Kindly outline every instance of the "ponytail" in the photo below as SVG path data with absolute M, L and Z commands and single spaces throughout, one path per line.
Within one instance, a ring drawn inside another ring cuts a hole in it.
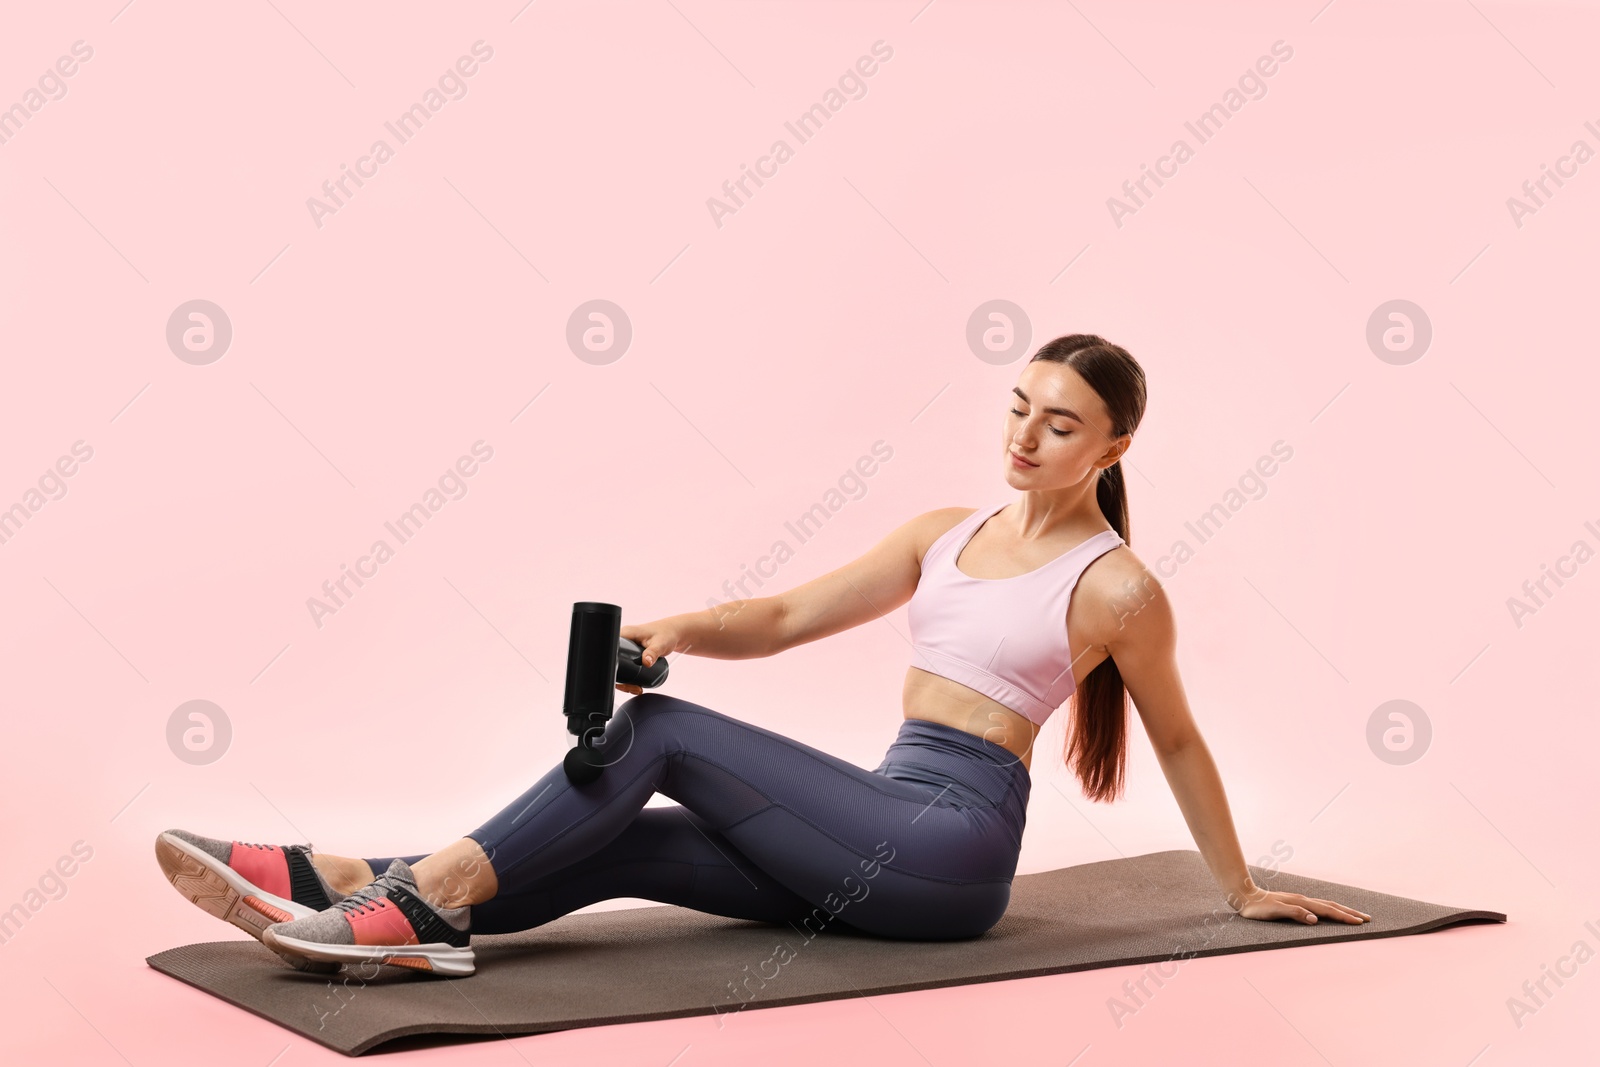
M 1080 681 L 1069 699 L 1071 710 L 1064 760 L 1078 778 L 1085 796 L 1096 802 L 1112 801 L 1121 796 L 1125 782 L 1127 738 L 1128 694 L 1115 660 L 1108 657 Z M 1032 360 L 1048 360 L 1072 367 L 1101 398 L 1112 418 L 1114 436 L 1133 433 L 1142 418 L 1147 394 L 1142 367 L 1123 349 L 1095 335 L 1077 334 L 1057 338 L 1040 348 Z M 1127 488 L 1120 460 L 1101 470 L 1096 482 L 1096 500 L 1102 514 L 1125 543 L 1130 543 Z

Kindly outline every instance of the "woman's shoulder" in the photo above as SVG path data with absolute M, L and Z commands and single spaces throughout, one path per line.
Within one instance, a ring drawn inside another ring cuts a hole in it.
M 918 558 L 924 560 L 933 546 L 949 535 L 959 526 L 982 509 L 966 506 L 952 506 L 932 509 L 921 513 L 909 520 L 906 526 L 914 530 Z
M 967 506 L 951 506 L 936 508 L 920 513 L 910 521 L 932 541 L 942 536 L 976 515 L 982 508 Z
M 1160 580 L 1124 540 L 1103 552 L 1089 563 L 1079 577 L 1078 588 L 1096 600 L 1107 600 L 1119 593 L 1125 593 L 1128 587 L 1161 589 Z
M 1089 621 L 1094 633 L 1092 639 L 1099 644 L 1114 631 L 1127 629 L 1131 618 L 1142 614 L 1146 621 L 1170 620 L 1170 609 L 1163 585 L 1158 577 L 1125 542 L 1101 554 L 1086 567 L 1079 577 L 1073 597 L 1091 608 Z

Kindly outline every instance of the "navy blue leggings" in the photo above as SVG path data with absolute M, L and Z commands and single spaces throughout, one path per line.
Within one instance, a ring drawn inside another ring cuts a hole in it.
M 838 921 L 869 934 L 903 939 L 944 940 L 977 937 L 995 924 L 1007 908 L 1032 780 L 1027 769 L 1005 747 L 957 729 L 919 719 L 905 719 L 879 767 L 870 771 L 761 727 L 662 693 L 644 693 L 619 704 L 599 746 L 608 764 L 596 781 L 575 787 L 559 764 L 470 835 L 488 856 L 500 886 L 495 898 L 472 907 L 472 933 L 489 934 L 529 929 L 602 899 L 642 898 L 724 916 L 770 922 Z M 655 792 L 679 802 L 674 806 L 645 807 Z M 387 870 L 390 858 L 370 858 L 375 875 Z

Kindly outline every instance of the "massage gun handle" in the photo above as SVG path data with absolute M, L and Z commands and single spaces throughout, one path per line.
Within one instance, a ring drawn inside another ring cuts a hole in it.
M 641 666 L 643 648 L 636 641 L 620 636 L 617 663 L 616 683 L 636 685 L 646 689 L 661 685 L 667 677 L 669 664 L 663 656 L 648 667 Z

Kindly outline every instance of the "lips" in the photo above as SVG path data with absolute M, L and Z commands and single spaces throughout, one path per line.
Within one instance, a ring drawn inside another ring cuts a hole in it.
M 1038 464 L 1030 462 L 1023 457 L 1015 453 L 1009 453 L 1017 461 L 1030 467 L 1037 467 Z

